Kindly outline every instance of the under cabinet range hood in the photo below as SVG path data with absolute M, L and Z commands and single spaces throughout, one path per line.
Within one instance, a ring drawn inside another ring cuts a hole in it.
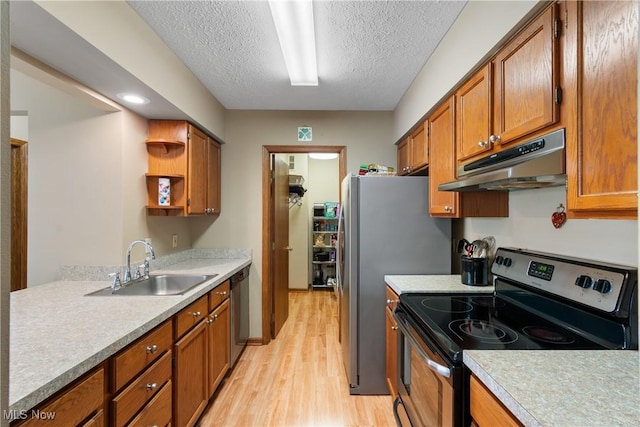
M 535 139 L 489 155 L 483 158 L 458 166 L 457 172 L 458 180 L 441 184 L 437 187 L 441 191 L 452 191 L 456 192 L 494 190 L 516 190 L 566 185 L 565 158 L 565 129 L 561 129 Z

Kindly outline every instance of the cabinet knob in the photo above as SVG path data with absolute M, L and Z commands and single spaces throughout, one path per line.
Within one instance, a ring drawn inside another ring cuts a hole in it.
M 501 138 L 500 135 L 491 135 L 489 139 L 489 140 L 492 144 L 499 143 L 501 142 Z
M 390 328 L 394 331 L 398 330 L 398 326 L 393 326 Z
M 147 354 L 152 353 L 150 354 L 156 353 L 158 349 L 157 345 L 146 346 L 146 352 Z
M 202 316 L 201 315 L 201 312 L 197 311 L 195 312 L 193 312 L 192 315 L 197 318 L 198 317 Z
M 223 292 L 217 292 L 215 293 L 222 296 L 226 296 L 227 294 L 227 292 L 225 291 L 221 291 Z
M 386 301 L 387 306 L 388 305 L 390 305 L 394 303 L 398 303 L 399 302 L 398 300 L 388 299 Z
M 213 319 L 209 318 L 210 319 L 206 320 L 207 325 L 208 324 L 212 324 L 214 321 Z
M 145 387 L 147 390 L 152 391 L 156 389 L 157 387 L 157 383 L 147 383 Z
M 480 141 L 477 143 L 478 147 L 479 147 L 483 148 L 489 145 L 489 142 L 485 141 Z
M 289 246 L 285 246 L 284 249 L 288 251 L 292 251 L 293 249 L 293 247 Z
M 452 207 L 447 205 L 447 206 L 444 207 L 445 212 L 452 212 L 453 208 Z

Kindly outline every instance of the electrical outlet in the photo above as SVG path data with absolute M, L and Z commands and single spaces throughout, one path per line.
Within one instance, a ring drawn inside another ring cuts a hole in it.
M 152 241 L 151 238 L 148 237 L 143 240 L 150 245 L 152 245 Z M 149 249 L 145 246 L 145 254 L 150 254 L 150 253 Z
M 173 234 L 172 237 L 172 248 L 177 248 L 178 244 L 178 236 L 177 234 Z

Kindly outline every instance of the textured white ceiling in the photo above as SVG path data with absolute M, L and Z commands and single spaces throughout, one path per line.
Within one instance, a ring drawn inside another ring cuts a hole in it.
M 314 110 L 393 110 L 404 93 L 465 5 L 467 1 L 343 1 L 315 0 L 314 7 L 319 83 L 318 87 L 291 87 L 268 6 L 266 1 L 227 1 L 127 1 L 130 5 L 192 71 L 227 109 Z

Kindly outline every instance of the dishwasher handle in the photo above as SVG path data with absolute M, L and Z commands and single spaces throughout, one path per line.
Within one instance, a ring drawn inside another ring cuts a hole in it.
M 440 375 L 449 378 L 451 375 L 451 370 L 447 367 L 440 364 L 432 360 L 423 349 L 422 347 L 411 333 L 405 324 L 403 319 L 399 317 L 395 310 L 393 316 L 398 326 L 403 334 L 409 342 L 412 347 L 416 350 L 422 359 L 426 362 L 430 369 L 431 369 Z

